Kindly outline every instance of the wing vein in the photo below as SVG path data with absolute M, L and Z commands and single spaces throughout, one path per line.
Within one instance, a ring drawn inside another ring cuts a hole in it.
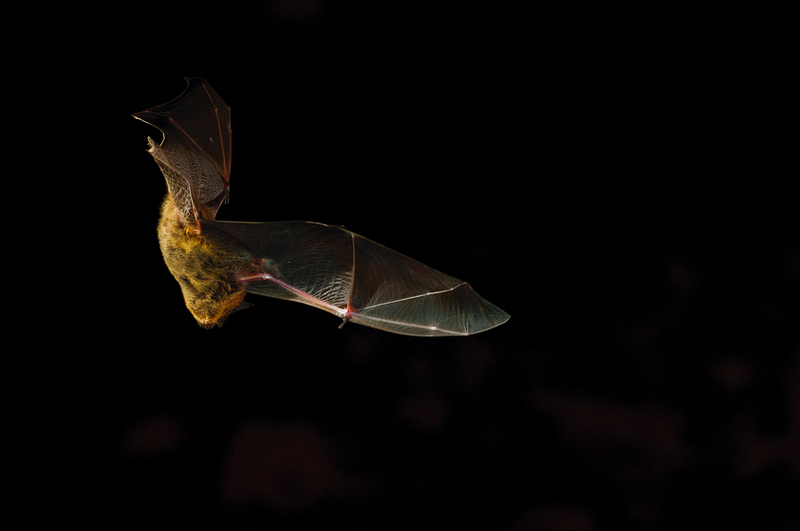
M 346 314 L 345 318 L 348 318 L 351 312 L 352 299 L 355 285 L 356 264 L 355 241 L 355 235 L 352 233 L 350 233 L 351 239 L 351 249 L 352 253 L 351 260 L 351 269 L 350 282 L 348 288 L 347 304 L 346 309 Z
M 249 282 L 255 280 L 264 280 L 272 282 L 288 292 L 292 293 L 298 297 L 297 302 L 301 302 L 324 310 L 343 318 L 346 317 L 345 311 L 334 305 L 310 294 L 282 280 L 275 277 L 268 273 L 262 273 L 255 275 L 239 278 L 239 282 Z
M 411 323 L 405 321 L 401 321 L 383 318 L 374 317 L 370 317 L 369 322 L 379 322 L 398 326 L 403 328 L 416 329 L 426 329 L 442 333 L 444 335 L 468 335 L 467 333 L 457 332 L 439 327 L 434 325 L 426 325 Z
M 216 104 L 207 87 L 203 84 L 203 88 L 214 110 L 217 126 L 218 137 L 220 140 L 220 147 L 222 151 L 223 167 L 222 169 L 224 174 L 224 178 L 228 176 L 228 163 L 227 156 L 224 144 L 222 141 L 223 137 L 224 139 L 219 109 Z
M 363 310 L 375 308 L 382 306 L 394 304 L 406 301 L 429 296 L 448 292 L 453 291 L 458 288 L 467 284 L 467 282 L 461 282 L 461 283 L 453 287 L 447 289 L 423 293 L 424 294 L 415 295 L 403 298 L 395 299 L 394 300 L 375 304 L 361 308 Z

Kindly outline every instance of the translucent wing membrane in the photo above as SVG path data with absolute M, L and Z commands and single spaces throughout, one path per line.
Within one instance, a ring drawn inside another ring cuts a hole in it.
M 187 88 L 179 97 L 168 103 L 134 114 L 134 117 L 156 127 L 162 131 L 165 139 L 159 144 L 149 138 L 149 151 L 160 167 L 166 179 L 170 194 L 183 223 L 195 223 L 199 205 L 204 205 L 214 217 L 220 204 L 227 199 L 230 176 L 231 150 L 231 130 L 230 109 L 208 83 L 203 78 L 187 78 Z
M 300 302 L 325 310 L 349 321 L 395 333 L 418 336 L 442 336 L 474 334 L 498 326 L 509 319 L 509 315 L 477 294 L 467 283 L 441 273 L 419 262 L 377 243 L 339 227 L 301 221 L 258 223 L 224 222 L 202 220 L 202 232 L 206 238 L 229 251 L 235 250 L 243 265 L 239 280 L 250 293 Z

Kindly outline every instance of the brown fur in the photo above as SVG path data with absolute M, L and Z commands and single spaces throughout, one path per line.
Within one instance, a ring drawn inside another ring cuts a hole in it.
M 223 250 L 202 236 L 194 226 L 182 227 L 171 199 L 168 194 L 162 206 L 161 217 L 158 226 L 158 234 L 161 251 L 168 268 L 180 285 L 187 307 L 201 326 L 208 328 L 218 325 L 232 312 L 246 303 L 243 302 L 245 294 L 243 287 L 235 280 L 234 260 Z

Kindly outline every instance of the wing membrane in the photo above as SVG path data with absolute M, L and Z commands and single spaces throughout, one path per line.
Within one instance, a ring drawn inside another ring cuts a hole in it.
M 158 164 L 167 181 L 170 193 L 184 223 L 191 223 L 195 221 L 196 204 L 202 204 L 208 207 L 214 215 L 222 202 L 227 199 L 230 176 L 231 148 L 231 132 L 230 109 L 208 83 L 203 78 L 187 78 L 187 86 L 184 92 L 175 100 L 135 114 L 134 117 L 160 129 L 165 137 L 158 145 L 151 138 L 149 151 Z
M 246 265 L 240 278 L 249 293 L 300 302 L 319 308 L 356 323 L 400 334 L 426 336 L 469 335 L 490 329 L 508 320 L 509 315 L 478 295 L 467 283 L 444 274 L 375 242 L 339 227 L 303 221 L 255 223 L 208 221 L 202 220 L 203 234 L 217 244 L 236 248 Z

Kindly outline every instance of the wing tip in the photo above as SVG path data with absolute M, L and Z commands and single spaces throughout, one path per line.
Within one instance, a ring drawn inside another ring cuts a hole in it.
M 493 314 L 490 316 L 484 315 L 485 319 L 476 327 L 469 326 L 465 335 L 473 335 L 493 329 L 508 322 L 511 316 L 507 313 L 497 308 L 499 313 Z

